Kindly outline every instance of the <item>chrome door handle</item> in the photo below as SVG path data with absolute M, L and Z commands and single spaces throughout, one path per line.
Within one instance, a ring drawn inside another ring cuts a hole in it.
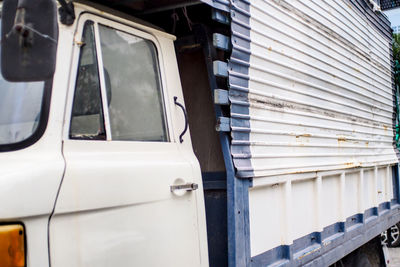
M 173 192 L 178 190 L 193 191 L 198 189 L 198 184 L 194 183 L 186 183 L 188 184 L 172 185 L 170 187 L 170 191 Z

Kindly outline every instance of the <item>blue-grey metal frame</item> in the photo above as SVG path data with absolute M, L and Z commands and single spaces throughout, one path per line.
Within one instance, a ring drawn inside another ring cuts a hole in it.
M 252 171 L 243 172 L 242 168 L 246 170 L 251 170 L 250 151 L 249 143 L 250 130 L 248 94 L 250 50 L 250 2 L 246 0 L 232 0 L 230 9 L 231 19 L 231 36 L 232 50 L 230 60 L 228 66 L 229 97 L 231 104 L 231 144 L 225 144 L 230 145 L 232 158 L 236 172 L 227 176 L 228 212 L 228 260 L 229 266 L 248 266 L 250 262 L 250 237 L 249 214 L 249 198 L 248 194 L 251 183 Z M 251 179 L 241 179 L 246 177 Z
M 348 218 L 345 223 L 339 222 L 331 225 L 324 228 L 322 232 L 315 232 L 294 241 L 292 245 L 288 245 L 280 246 L 251 258 L 251 262 L 250 266 L 265 266 L 269 265 L 284 266 L 329 266 L 351 252 L 369 241 L 381 233 L 382 229 L 386 229 L 400 221 L 400 207 L 397 198 L 390 202 L 382 203 L 380 207 L 376 207 L 366 210 L 364 214 L 357 214 Z M 398 182 L 398 174 L 395 174 L 396 178 Z M 394 168 L 398 169 L 398 165 Z
M 249 199 L 248 195 L 252 182 L 253 173 L 250 159 L 251 155 L 249 144 L 250 129 L 248 91 L 249 84 L 250 44 L 250 0 L 201 0 L 213 7 L 226 12 L 230 12 L 231 18 L 231 35 L 232 51 L 228 66 L 228 81 L 231 116 L 230 120 L 231 132 L 220 132 L 220 140 L 225 161 L 227 184 L 228 242 L 228 263 L 229 267 L 238 266 L 263 266 L 267 265 L 296 266 L 304 265 L 309 266 L 318 266 L 331 264 L 378 235 L 381 231 L 400 221 L 400 196 L 399 165 L 393 166 L 393 173 L 394 199 L 390 202 L 383 203 L 378 207 L 371 208 L 362 214 L 356 214 L 350 217 L 344 222 L 339 222 L 324 228 L 322 232 L 315 232 L 294 241 L 293 245 L 285 245 L 277 247 L 254 257 L 250 255 Z M 373 12 L 366 0 L 349 0 L 349 3 L 366 16 L 370 23 L 387 38 L 391 38 L 390 24 L 383 15 Z M 217 119 L 222 116 L 221 108 L 215 104 L 215 110 Z

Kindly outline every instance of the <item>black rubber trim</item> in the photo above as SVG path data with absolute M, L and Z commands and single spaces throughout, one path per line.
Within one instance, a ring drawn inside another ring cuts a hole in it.
M 6 152 L 24 149 L 25 148 L 35 143 L 41 138 L 45 131 L 47 127 L 50 107 L 50 103 L 51 97 L 53 80 L 48 80 L 50 81 L 45 81 L 44 88 L 40 118 L 38 126 L 35 132 L 31 136 L 24 140 L 16 143 L 6 144 L 0 145 L 0 152 Z

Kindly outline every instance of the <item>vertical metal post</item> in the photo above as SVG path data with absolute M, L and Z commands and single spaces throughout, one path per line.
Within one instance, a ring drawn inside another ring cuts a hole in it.
M 100 84 L 101 94 L 103 109 L 104 121 L 106 133 L 106 137 L 108 141 L 112 140 L 111 124 L 110 119 L 108 105 L 107 93 L 106 88 L 105 76 L 104 71 L 103 58 L 101 46 L 99 28 L 98 23 L 94 23 L 95 33 L 95 37 L 96 51 L 98 63 L 98 70 L 100 78 Z
M 228 240 L 228 258 L 229 266 L 246 266 L 250 265 L 251 256 L 250 243 L 250 229 L 249 218 L 250 214 L 249 205 L 249 191 L 251 180 L 248 178 L 238 178 L 234 176 L 228 182 L 228 194 L 235 194 L 229 205 L 228 215 L 228 229 L 229 233 Z M 229 72 L 229 86 L 230 96 L 236 95 L 233 88 L 239 86 L 247 91 L 249 87 L 249 79 L 250 45 L 250 2 L 246 0 L 230 0 L 231 6 L 231 30 L 232 34 L 231 38 L 232 52 L 228 66 Z M 239 133 L 233 131 L 233 127 L 238 126 L 236 121 L 232 120 L 232 137 Z M 246 126 L 250 129 L 250 121 L 242 121 Z M 250 133 L 241 136 L 250 140 Z M 242 98 L 248 98 L 246 93 L 242 92 Z M 247 163 L 250 170 L 251 168 L 251 163 L 250 159 Z M 231 112 L 235 108 L 235 104 L 231 104 Z M 246 152 L 250 155 L 250 147 Z M 246 115 L 250 115 L 250 110 L 248 110 Z M 245 177 L 252 177 L 255 175 L 252 174 Z M 237 214 L 240 210 L 241 214 Z
M 228 230 L 228 266 L 247 266 L 250 261 L 250 241 L 248 204 L 249 206 L 248 192 L 251 182 L 247 179 L 242 179 L 235 177 L 235 171 L 230 148 L 230 132 L 219 131 L 219 136 L 226 169 L 227 183 L 227 213 L 228 220 L 227 224 Z M 217 57 L 215 48 L 213 46 L 212 34 L 204 25 L 195 25 L 194 30 L 202 46 L 209 79 L 210 89 L 214 95 L 214 90 L 218 88 L 216 77 L 214 71 L 214 61 Z M 215 104 L 214 109 L 216 118 L 223 117 L 223 113 L 220 105 Z
M 360 189 L 358 193 L 358 211 L 360 214 L 364 214 L 365 210 L 364 197 L 364 170 L 362 169 L 360 169 L 359 180 L 359 187 Z
M 340 216 L 340 222 L 346 222 L 345 208 L 346 206 L 345 195 L 345 174 L 344 170 L 341 174 L 340 179 Z
M 378 168 L 376 165 L 374 168 L 373 189 L 374 188 L 372 199 L 373 197 L 373 205 L 374 207 L 378 207 L 379 206 L 378 199 Z
M 285 201 L 284 205 L 285 211 L 284 209 L 285 221 L 285 228 L 284 226 L 285 231 L 284 244 L 291 244 L 293 240 L 292 239 L 292 230 L 291 232 L 292 224 L 292 183 L 290 179 L 289 179 L 284 183 L 285 189 Z
M 316 193 L 316 208 L 317 212 L 316 225 L 316 230 L 320 232 L 324 231 L 323 230 L 322 219 L 322 199 L 323 201 L 322 194 L 322 177 L 319 173 L 315 181 Z

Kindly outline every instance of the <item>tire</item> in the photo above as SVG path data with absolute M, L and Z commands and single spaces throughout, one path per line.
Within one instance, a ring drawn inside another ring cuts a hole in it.
M 391 247 L 396 247 L 400 246 L 400 222 L 399 222 L 387 230 L 388 234 L 390 234 L 391 238 L 391 243 L 388 245 Z
M 381 244 L 382 246 L 386 246 L 390 245 L 388 243 L 388 230 L 386 230 L 382 232 L 380 236 Z
M 388 247 L 399 247 L 400 245 L 400 222 L 381 233 L 381 243 L 382 245 L 386 245 Z

